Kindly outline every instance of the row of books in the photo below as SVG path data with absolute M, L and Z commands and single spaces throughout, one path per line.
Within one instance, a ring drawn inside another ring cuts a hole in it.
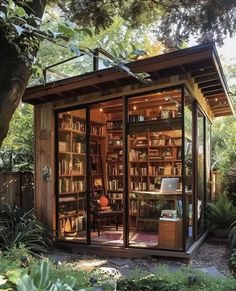
M 70 140 L 68 141 L 59 141 L 59 151 L 60 153 L 65 152 L 70 152 L 71 150 L 70 143 L 71 145 Z
M 132 192 L 132 190 L 139 191 L 143 191 L 147 190 L 147 182 L 143 181 L 131 181 L 130 184 L 130 188 Z
M 129 160 L 132 161 L 137 161 L 141 160 L 146 161 L 147 159 L 147 151 L 145 150 L 137 150 L 131 149 L 129 155 Z
M 58 164 L 59 166 L 59 175 L 67 175 L 72 174 L 72 165 L 71 160 L 64 159 L 60 159 Z
M 130 175 L 147 175 L 148 172 L 146 167 L 130 167 Z
M 91 125 L 90 128 L 90 134 L 99 136 L 103 136 L 104 134 L 104 130 L 103 126 L 99 125 Z
M 166 175 L 178 175 L 173 173 L 172 172 L 172 166 L 171 164 L 167 164 L 164 166 L 150 166 L 148 167 L 149 171 L 149 175 L 151 176 Z
M 114 180 L 109 180 L 108 183 L 108 190 L 117 190 L 122 189 L 122 181 L 117 179 L 112 179 Z
M 66 129 L 70 129 L 71 127 L 71 118 L 67 116 L 62 117 L 64 118 L 59 118 L 59 128 Z
M 114 121 L 107 121 L 107 131 L 120 130 L 121 130 L 123 126 L 122 125 L 122 120 L 118 120 Z
M 74 234 L 79 231 L 85 230 L 85 216 L 81 216 L 83 217 L 73 217 L 62 219 L 59 221 L 59 225 L 60 235 L 63 236 L 67 235 L 72 232 L 76 232 L 72 235 L 76 235 Z
M 60 178 L 59 181 L 59 185 L 58 183 L 59 189 L 59 193 L 67 192 L 84 191 L 85 191 L 85 181 L 81 180 L 72 180 L 69 178 Z
M 181 146 L 182 143 L 182 139 L 180 138 L 166 138 L 164 139 L 158 138 L 156 139 L 150 139 L 149 142 L 149 146 L 155 146 L 153 147 L 158 146 Z
M 72 119 L 68 117 L 64 117 L 59 119 L 59 128 L 64 129 L 70 129 L 78 131 L 84 133 L 86 132 L 86 125 L 85 121 L 77 120 Z M 92 124 L 91 124 L 90 128 L 90 132 L 92 135 L 103 136 L 104 134 L 104 129 L 102 125 Z
M 73 141 L 72 144 L 72 152 L 77 153 L 85 153 L 85 143 Z
M 173 169 L 173 175 L 177 175 L 181 176 L 182 174 L 182 163 L 181 162 L 179 163 L 175 163 L 175 165 Z
M 108 175 L 123 175 L 123 165 L 121 164 L 108 164 Z

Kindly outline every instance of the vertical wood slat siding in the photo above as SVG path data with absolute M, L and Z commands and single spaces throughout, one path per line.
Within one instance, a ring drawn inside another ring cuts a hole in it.
M 31 210 L 34 206 L 34 190 L 33 173 L 29 172 L 19 172 L 15 173 L 6 173 L 0 174 L 0 206 L 7 204 L 13 207 L 16 206 L 21 208 L 26 211 Z
M 54 112 L 53 108 L 50 104 L 45 105 L 35 106 L 35 158 L 36 162 L 35 173 L 35 207 L 37 212 L 37 216 L 41 221 L 47 225 L 53 230 L 55 231 L 55 227 L 56 223 L 55 214 L 56 209 L 55 204 L 56 198 L 55 200 L 54 173 Z M 51 177 L 47 180 L 44 179 L 42 174 L 45 166 L 50 166 L 51 172 Z

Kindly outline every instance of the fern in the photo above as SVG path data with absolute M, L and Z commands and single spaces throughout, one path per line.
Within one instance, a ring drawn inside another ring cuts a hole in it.
M 207 210 L 208 220 L 212 229 L 219 228 L 224 228 L 228 229 L 232 223 L 236 220 L 236 207 L 234 207 L 232 203 L 225 194 L 221 194 L 223 195 L 220 195 L 216 202 L 209 202 L 207 205 Z

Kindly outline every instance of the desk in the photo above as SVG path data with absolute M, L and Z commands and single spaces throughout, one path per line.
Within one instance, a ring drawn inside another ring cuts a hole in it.
M 182 200 L 182 191 L 170 192 L 161 193 L 157 191 L 156 192 L 152 191 L 132 191 L 131 193 L 135 194 L 137 197 L 137 208 L 136 227 L 136 231 L 138 231 L 138 225 L 139 221 L 159 222 L 158 221 L 159 217 L 157 215 L 152 217 L 150 212 L 149 211 L 148 215 L 143 216 L 140 212 L 142 203 L 143 204 L 150 205 L 151 203 L 149 202 L 154 201 L 173 201 L 173 209 L 177 209 L 178 200 Z M 192 191 L 186 191 L 185 193 L 187 198 L 186 201 L 187 205 L 189 204 L 189 200 L 192 195 Z

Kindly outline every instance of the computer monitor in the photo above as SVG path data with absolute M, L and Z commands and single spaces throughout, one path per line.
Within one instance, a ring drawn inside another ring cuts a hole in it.
M 179 178 L 163 178 L 161 182 L 160 194 L 161 193 L 165 193 L 176 192 L 177 188 L 178 190 L 179 184 Z

